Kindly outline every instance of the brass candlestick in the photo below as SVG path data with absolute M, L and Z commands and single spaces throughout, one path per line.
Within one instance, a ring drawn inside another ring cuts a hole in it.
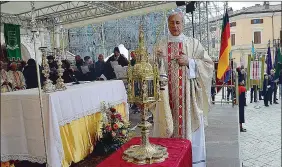
M 60 57 L 59 53 L 59 49 L 57 48 L 55 48 L 55 54 L 58 58 L 57 65 L 58 65 L 57 74 L 58 72 L 58 77 L 59 77 L 56 81 L 56 90 L 62 91 L 67 89 L 64 83 L 64 80 L 62 78 L 64 70 L 62 67 L 61 55 Z
M 46 80 L 43 85 L 43 91 L 46 93 L 54 92 L 55 91 L 55 87 L 52 82 L 49 78 L 50 74 L 50 70 L 48 62 L 46 55 L 46 48 L 48 47 L 40 47 L 39 49 L 41 50 L 42 54 L 42 61 L 43 71 L 42 71 Z
M 168 157 L 167 148 L 163 147 L 163 146 L 151 144 L 149 141 L 149 135 L 151 124 L 147 120 L 148 107 L 158 101 L 159 101 L 160 93 L 159 76 L 158 67 L 156 63 L 155 63 L 153 68 L 148 59 L 148 54 L 145 48 L 144 33 L 141 24 L 139 32 L 139 47 L 135 52 L 137 57 L 135 66 L 131 67 L 129 64 L 128 71 L 128 99 L 129 103 L 135 103 L 139 105 L 141 109 L 141 122 L 138 126 L 141 130 L 141 145 L 133 145 L 129 148 L 123 153 L 123 159 L 129 162 L 137 164 L 149 164 L 162 162 Z

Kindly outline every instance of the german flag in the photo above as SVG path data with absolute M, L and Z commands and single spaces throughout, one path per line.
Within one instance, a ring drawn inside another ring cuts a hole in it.
M 228 69 L 229 65 L 229 56 L 231 49 L 230 29 L 229 17 L 228 14 L 227 9 L 223 18 L 222 32 L 221 35 L 221 42 L 220 53 L 218 62 L 217 77 L 218 79 L 222 79 L 222 78 Z

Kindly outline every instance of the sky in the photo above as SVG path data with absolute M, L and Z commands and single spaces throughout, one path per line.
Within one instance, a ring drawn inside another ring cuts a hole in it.
M 255 6 L 253 5 L 258 4 L 263 5 L 263 1 L 256 1 L 258 2 L 252 1 L 254 2 L 228 2 L 228 7 L 232 7 L 233 11 L 243 9 L 241 8 L 246 7 Z M 270 5 L 274 5 L 281 4 L 281 2 L 279 1 L 275 1 L 277 2 L 270 2 Z

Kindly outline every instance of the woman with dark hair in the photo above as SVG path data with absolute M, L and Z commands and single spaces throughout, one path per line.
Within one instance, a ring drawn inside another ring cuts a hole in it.
M 24 68 L 23 73 L 23 74 L 25 78 L 26 84 L 26 88 L 28 89 L 37 88 L 38 86 L 37 71 L 36 67 L 36 63 L 34 59 L 29 59 L 27 62 L 27 66 Z M 40 73 L 40 77 L 41 85 L 43 84 L 44 78 L 43 76 L 41 67 L 39 67 Z

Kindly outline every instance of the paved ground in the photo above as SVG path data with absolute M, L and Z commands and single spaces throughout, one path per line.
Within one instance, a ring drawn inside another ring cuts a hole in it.
M 257 103 L 249 103 L 249 93 L 248 91 L 247 100 L 247 106 L 245 110 L 245 122 L 244 126 L 248 131 L 244 133 L 240 133 L 240 141 L 241 159 L 245 167 L 281 167 L 281 99 L 278 100 L 280 104 L 270 105 L 270 107 L 264 107 L 262 100 Z M 219 96 L 215 99 L 220 100 L 222 96 Z
M 239 115 L 238 117 L 237 107 L 232 108 L 232 105 L 225 105 L 221 106 L 220 104 L 212 105 L 212 109 L 209 113 L 208 120 L 209 126 L 205 129 L 206 137 L 207 164 L 207 167 L 240 167 L 240 161 L 239 140 L 239 132 L 238 121 Z
M 256 104 L 250 102 L 246 108 L 245 115 L 246 122 L 245 127 L 248 131 L 245 133 L 241 133 L 240 139 L 241 151 L 241 157 L 243 161 L 245 167 L 281 167 L 281 104 L 270 105 L 270 107 L 263 107 L 263 101 L 261 101 Z

